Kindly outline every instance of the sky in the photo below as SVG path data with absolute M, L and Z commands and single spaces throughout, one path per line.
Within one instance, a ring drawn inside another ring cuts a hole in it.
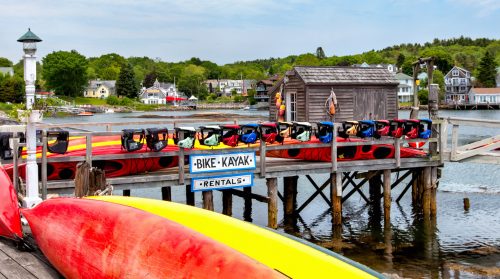
M 402 43 L 423 43 L 438 38 L 442 39 L 463 36 L 475 38 L 484 37 L 500 40 L 500 0 L 184 0 L 145 0 L 141 1 L 125 0 L 0 0 L 0 57 L 5 57 L 16 63 L 22 58 L 22 45 L 16 41 L 29 28 L 44 41 L 38 44 L 39 59 L 54 51 L 74 49 L 87 57 L 96 57 L 109 53 L 117 53 L 125 57 L 135 56 L 157 58 L 167 62 L 183 61 L 194 57 L 215 62 L 220 65 L 233 62 L 274 57 L 284 57 L 292 54 L 313 53 L 320 45 L 327 56 L 356 54 L 373 49 L 380 49 Z

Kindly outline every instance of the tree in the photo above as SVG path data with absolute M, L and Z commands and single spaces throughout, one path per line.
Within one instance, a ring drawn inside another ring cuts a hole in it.
M 157 80 L 158 76 L 156 72 L 152 72 L 148 74 L 147 74 L 144 79 L 143 83 L 143 87 L 144 87 L 148 88 L 153 86 L 154 82 Z
M 316 57 L 321 60 L 325 58 L 326 58 L 325 54 L 322 48 L 323 47 L 318 47 L 316 51 Z
M 23 78 L 18 76 L 12 76 L 4 75 L 0 74 L 0 102 L 5 102 L 20 103 L 24 101 L 25 95 L 25 90 L 24 88 L 25 84 Z
M 201 90 L 204 88 L 206 89 L 206 86 L 201 85 L 201 82 L 205 80 L 206 76 L 205 75 L 205 68 L 192 64 L 185 66 L 182 71 L 178 83 L 178 87 L 181 92 L 184 92 L 190 95 L 194 95 L 199 98 L 203 98 L 206 93 L 206 90 Z
M 125 58 L 115 53 L 112 53 L 103 55 L 97 58 L 90 58 L 88 59 L 90 67 L 94 68 L 96 74 L 98 78 L 105 80 L 117 80 L 121 68 L 126 65 L 127 61 Z
M 300 66 L 317 66 L 321 63 L 319 63 L 319 59 L 314 55 L 310 53 L 305 54 L 299 55 L 295 61 L 295 65 Z
M 3 57 L 0 57 L 0 67 L 12 67 L 13 63 L 8 59 Z
M 479 65 L 478 72 L 478 80 L 480 84 L 484 87 L 495 87 L 496 85 L 495 76 L 496 78 L 496 64 L 493 55 L 488 51 L 486 51 Z
M 403 64 L 405 61 L 405 55 L 403 53 L 399 53 L 398 57 L 397 58 L 396 66 L 399 68 L 401 68 Z
M 122 67 L 117 81 L 116 84 L 116 91 L 118 96 L 124 96 L 130 98 L 137 98 L 138 94 L 138 88 L 135 82 L 135 79 L 134 70 L 131 64 L 127 63 L 124 67 Z
M 43 68 L 42 70 L 43 76 L 46 82 L 46 87 L 55 91 L 56 94 L 60 95 L 73 96 L 73 97 L 81 95 L 87 82 L 87 71 L 88 63 L 85 57 L 77 52 L 75 49 L 71 51 L 63 51 L 53 52 L 45 57 L 43 59 Z

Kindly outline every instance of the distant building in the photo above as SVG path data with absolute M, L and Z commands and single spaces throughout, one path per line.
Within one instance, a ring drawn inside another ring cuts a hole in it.
M 363 64 L 354 64 L 353 67 L 372 68 L 384 68 L 388 70 L 390 72 L 394 74 L 395 74 L 398 72 L 398 68 L 396 65 L 392 64 L 369 64 L 365 62 L 361 63 Z
M 396 73 L 395 78 L 399 81 L 398 90 L 398 99 L 400 103 L 403 102 L 411 102 L 413 99 L 413 77 L 411 77 L 403 73 Z
M 497 67 L 496 70 L 497 70 L 496 81 L 496 86 L 499 87 L 500 87 L 500 67 Z
M 0 74 L 14 76 L 14 72 L 13 67 L 0 67 Z
M 469 93 L 469 99 L 471 104 L 496 104 L 500 103 L 500 88 L 498 87 L 496 88 L 471 88 L 470 92 Z
M 471 77 L 471 73 L 465 69 L 455 66 L 444 76 L 445 86 L 445 101 L 448 103 L 469 103 L 469 92 L 472 86 Z
M 211 80 L 207 80 L 203 82 L 207 88 L 210 93 L 215 93 L 221 96 L 230 96 L 233 91 L 236 91 L 236 93 L 246 96 L 247 90 L 255 88 L 255 80 L 237 80 L 225 79 L 215 80 Z
M 179 94 L 175 85 L 170 83 L 161 83 L 156 80 L 152 87 L 146 88 L 141 89 L 140 97 L 140 101 L 145 104 L 166 104 L 168 99 L 174 101 L 179 98 Z
M 261 80 L 256 83 L 256 93 L 254 97 L 255 98 L 257 102 L 268 102 L 269 100 L 268 90 L 279 80 L 279 76 L 275 75 L 267 79 Z
M 88 87 L 85 89 L 84 93 L 84 97 L 104 99 L 112 95 L 116 95 L 116 81 L 114 80 L 101 80 L 97 79 L 99 80 L 93 80 L 89 81 Z
M 54 96 L 54 93 L 52 92 L 45 92 L 39 91 L 41 92 L 35 92 L 35 98 L 38 99 L 46 99 Z

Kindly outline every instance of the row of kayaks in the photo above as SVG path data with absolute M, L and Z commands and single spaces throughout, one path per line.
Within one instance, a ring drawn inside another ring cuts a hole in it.
M 20 244 L 24 243 L 25 236 L 20 221 L 20 213 L 26 218 L 36 244 L 55 268 L 66 278 L 383 278 L 380 274 L 360 264 L 307 242 L 298 241 L 270 230 L 217 213 L 185 205 L 149 199 L 111 196 L 83 198 L 54 198 L 42 202 L 32 209 L 19 209 L 15 190 L 6 172 L 0 166 L 0 236 L 12 239 Z

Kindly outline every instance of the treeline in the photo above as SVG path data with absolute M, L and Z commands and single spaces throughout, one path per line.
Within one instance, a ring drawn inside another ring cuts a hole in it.
M 208 92 L 201 82 L 207 79 L 250 79 L 259 80 L 275 74 L 281 75 L 295 65 L 312 66 L 348 66 L 365 62 L 369 64 L 389 63 L 395 64 L 407 74 L 412 75 L 411 64 L 420 57 L 434 56 L 436 60 L 435 64 L 439 69 L 438 75 L 446 74 L 454 65 L 470 70 L 474 76 L 482 76 L 500 63 L 500 40 L 482 38 L 474 39 L 463 37 L 442 40 L 438 39 L 422 44 L 402 44 L 379 50 L 372 50 L 360 54 L 341 56 L 326 56 L 322 48 L 318 47 L 314 52 L 280 58 L 259 59 L 250 61 L 239 61 L 229 64 L 221 65 L 195 57 L 181 62 L 168 62 L 147 57 L 131 57 L 127 58 L 115 53 L 106 54 L 99 57 L 86 57 L 75 51 L 57 51 L 45 56 L 37 66 L 37 89 L 52 90 L 58 95 L 77 96 L 81 95 L 89 80 L 95 79 L 108 80 L 117 80 L 117 91 L 119 95 L 135 98 L 141 86 L 150 87 L 157 78 L 160 82 L 176 83 L 179 90 L 189 96 L 194 95 L 202 99 L 207 97 Z M 23 69 L 22 61 L 16 64 L 4 58 L 0 58 L 0 67 L 14 66 L 15 77 L 0 76 L 0 101 L 20 102 L 24 96 Z M 489 56 L 488 69 L 481 69 L 481 62 L 487 52 Z

